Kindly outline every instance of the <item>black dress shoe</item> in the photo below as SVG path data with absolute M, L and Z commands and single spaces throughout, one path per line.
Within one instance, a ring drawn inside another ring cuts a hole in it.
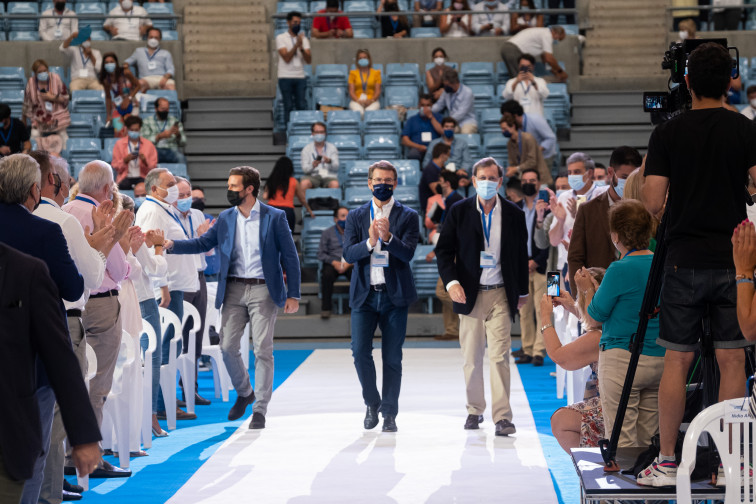
M 246 407 L 251 404 L 255 401 L 255 396 L 253 391 L 247 396 L 238 396 L 235 403 L 230 410 L 228 414 L 228 420 L 231 421 L 237 420 L 243 416 L 246 410 Z
M 397 432 L 397 427 L 394 416 L 386 415 L 388 416 L 384 416 L 384 420 L 382 428 L 382 432 Z
M 543 366 L 544 364 L 544 359 L 542 356 L 536 355 L 535 357 L 534 355 L 532 362 L 533 366 L 538 367 Z
M 106 461 L 102 461 L 98 467 L 88 476 L 91 478 L 107 478 L 130 477 L 133 473 L 129 470 L 122 469 L 113 465 Z
M 523 350 L 521 348 L 511 352 L 512 357 L 514 358 L 518 358 L 523 356 L 524 355 L 525 355 Z
M 507 436 L 516 432 L 516 429 L 514 425 L 510 420 L 503 419 L 496 422 L 495 427 L 495 436 Z
M 515 360 L 515 364 L 529 364 L 533 362 L 533 357 L 529 355 L 525 354 Z
M 195 405 L 206 406 L 211 404 L 211 401 L 201 396 L 197 393 L 195 393 Z
M 65 465 L 64 468 L 64 475 L 69 476 L 76 476 L 76 470 L 75 466 L 71 465 Z
M 249 425 L 249 429 L 265 429 L 265 417 L 262 413 L 254 412 L 251 421 Z
M 77 501 L 82 499 L 82 495 L 79 493 L 71 492 L 64 490 L 62 492 L 62 501 Z
M 377 426 L 379 420 L 378 417 L 378 406 L 367 406 L 367 408 L 364 420 L 364 428 L 368 430 L 372 429 Z
M 186 404 L 185 400 L 181 399 L 177 399 L 176 403 L 178 408 L 186 408 L 187 404 Z
M 469 414 L 466 421 L 464 425 L 464 430 L 475 430 L 479 428 L 479 424 L 484 421 L 483 415 L 479 415 Z
M 84 492 L 84 488 L 82 486 L 75 484 L 70 483 L 68 480 L 64 479 L 63 486 L 63 490 L 73 493 L 77 493 L 80 494 Z

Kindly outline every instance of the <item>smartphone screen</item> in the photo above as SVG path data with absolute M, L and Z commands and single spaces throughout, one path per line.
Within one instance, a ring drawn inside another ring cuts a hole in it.
M 561 272 L 557 271 L 551 271 L 547 273 L 547 295 L 549 296 L 556 297 L 560 296 Z
M 538 197 L 539 199 L 545 201 L 547 204 L 549 201 L 549 194 L 547 190 L 543 189 L 539 191 Z

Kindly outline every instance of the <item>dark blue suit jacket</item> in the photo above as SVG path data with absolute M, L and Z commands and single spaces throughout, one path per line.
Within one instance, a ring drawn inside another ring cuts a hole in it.
M 392 240 L 381 248 L 389 252 L 389 267 L 384 268 L 387 289 L 391 296 L 391 301 L 397 306 L 408 306 L 417 299 L 417 295 L 410 265 L 418 242 L 419 234 L 418 213 L 395 200 L 389 216 L 389 230 L 393 236 Z M 350 307 L 355 308 L 362 306 L 368 296 L 370 288 L 370 258 L 371 254 L 366 245 L 369 235 L 371 201 L 361 207 L 350 212 L 347 218 L 344 239 L 344 249 L 343 254 L 345 261 L 354 265 L 354 271 L 351 278 L 350 293 Z
M 301 275 L 297 251 L 284 212 L 260 202 L 260 249 L 262 253 L 262 264 L 265 281 L 271 297 L 278 307 L 283 307 L 287 298 L 299 298 Z M 222 212 L 213 226 L 201 237 L 190 240 L 175 241 L 170 253 L 181 254 L 196 254 L 206 252 L 214 248 L 220 257 L 219 283 L 216 298 L 216 308 L 220 308 L 224 298 L 227 279 L 229 275 L 238 211 L 235 206 Z M 284 283 L 282 264 L 287 276 L 287 286 Z

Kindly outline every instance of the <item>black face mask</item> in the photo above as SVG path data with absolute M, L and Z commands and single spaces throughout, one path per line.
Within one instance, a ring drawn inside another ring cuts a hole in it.
M 537 189 L 536 184 L 532 183 L 524 183 L 521 185 L 521 189 L 524 195 L 529 197 L 534 195 L 537 193 Z
M 162 120 L 166 120 L 168 117 L 168 111 L 156 111 L 156 115 L 158 119 Z
M 227 199 L 229 203 L 233 206 L 237 206 L 241 205 L 244 200 L 245 196 L 241 196 L 241 191 L 237 191 L 227 190 Z
M 66 2 L 55 2 L 55 9 L 60 12 L 64 11 L 66 4 Z
M 204 211 L 205 207 L 205 200 L 203 199 L 194 199 L 191 206 L 192 208 L 197 209 L 201 211 Z
M 441 185 L 442 184 L 437 184 L 435 188 L 436 193 L 440 195 L 444 194 L 443 193 L 443 189 Z

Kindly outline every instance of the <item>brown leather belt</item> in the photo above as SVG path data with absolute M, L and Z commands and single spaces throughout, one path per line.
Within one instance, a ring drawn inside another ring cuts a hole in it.
M 112 289 L 112 290 L 90 295 L 90 299 L 99 298 L 109 297 L 113 296 L 117 296 L 119 295 L 119 291 L 115 289 Z

